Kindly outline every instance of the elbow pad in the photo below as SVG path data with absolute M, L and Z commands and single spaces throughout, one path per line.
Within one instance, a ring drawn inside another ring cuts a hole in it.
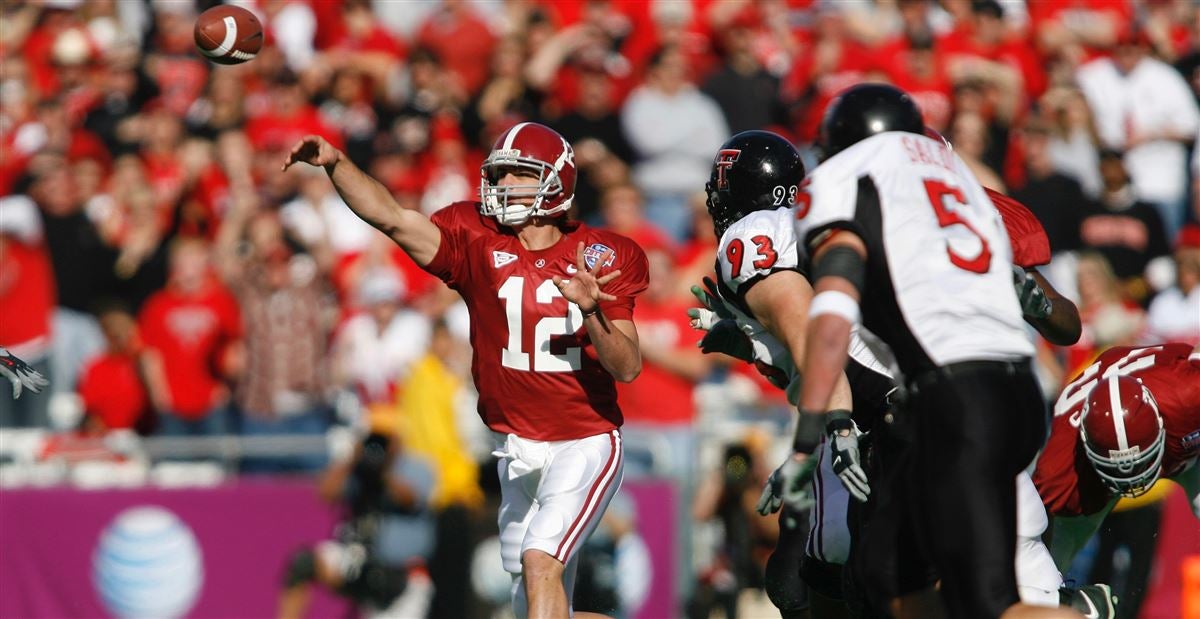
M 821 278 L 829 276 L 840 277 L 849 281 L 861 297 L 865 281 L 866 264 L 864 258 L 852 248 L 842 245 L 838 245 L 827 250 L 813 265 L 813 280 L 814 286 Z

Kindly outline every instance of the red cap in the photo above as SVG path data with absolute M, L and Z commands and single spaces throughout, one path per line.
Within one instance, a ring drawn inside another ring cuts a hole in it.
M 1189 248 L 1200 248 L 1200 224 L 1186 224 L 1180 231 L 1176 239 L 1176 249 Z

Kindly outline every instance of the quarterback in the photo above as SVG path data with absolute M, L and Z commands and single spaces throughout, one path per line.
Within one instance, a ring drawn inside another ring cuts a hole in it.
M 306 137 L 294 147 L 283 168 L 301 162 L 324 168 L 343 199 L 356 214 L 389 236 L 421 266 L 461 294 L 471 316 L 472 375 L 479 394 L 479 413 L 494 435 L 502 493 L 499 521 L 503 567 L 513 575 L 513 607 L 518 617 L 568 617 L 579 548 L 597 525 L 622 480 L 621 412 L 618 408 L 614 380 L 631 381 L 640 373 L 641 361 L 633 318 L 634 298 L 647 287 L 647 261 L 641 249 L 627 238 L 567 220 L 577 178 L 573 150 L 560 134 L 538 123 L 520 123 L 501 134 L 481 168 L 480 202 L 455 202 L 429 217 L 398 206 L 386 188 L 353 165 L 345 155 L 317 136 Z

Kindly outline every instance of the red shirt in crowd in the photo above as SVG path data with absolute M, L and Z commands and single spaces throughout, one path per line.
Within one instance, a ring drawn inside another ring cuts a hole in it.
M 1192 346 L 1184 344 L 1166 344 L 1143 348 L 1121 347 L 1109 349 L 1065 388 L 1056 403 L 1050 436 L 1037 464 L 1033 479 L 1049 513 L 1058 516 L 1092 515 L 1104 508 L 1114 495 L 1103 485 L 1083 450 L 1079 428 L 1085 398 L 1100 380 L 1112 374 L 1130 376 L 1141 381 L 1153 394 L 1163 420 L 1166 438 L 1162 460 L 1162 477 L 1170 477 L 1179 473 L 1200 454 L 1200 354 L 1192 354 Z
M 599 304 L 608 321 L 633 319 L 634 298 L 647 288 L 648 263 L 642 249 L 623 236 L 574 222 L 565 224 L 565 236 L 547 250 L 526 250 L 513 232 L 478 212 L 479 203 L 459 202 L 437 211 L 431 219 L 441 232 L 440 248 L 427 269 L 463 295 L 471 316 L 472 374 L 478 391 L 480 415 L 491 430 L 544 441 L 576 439 L 606 433 L 623 424 L 613 377 L 601 366 L 577 308 L 568 305 L 552 281 L 553 275 L 569 279 L 575 268 L 578 242 L 585 243 L 585 254 L 595 261 L 610 248 L 615 252 L 608 268 L 622 271 L 604 290 L 618 299 Z
M 245 132 L 252 145 L 258 150 L 277 150 L 288 149 L 306 135 L 315 134 L 322 136 L 334 146 L 340 149 L 344 148 L 342 137 L 338 132 L 330 127 L 321 119 L 317 108 L 305 104 L 297 113 L 286 117 L 276 114 L 269 110 L 265 113 L 252 118 L 246 123 Z
M 86 413 L 99 419 L 107 429 L 133 428 L 148 406 L 148 398 L 134 357 L 109 352 L 89 362 L 81 373 L 77 390 L 83 401 Z
M 490 72 L 490 56 L 495 44 L 495 38 L 485 22 L 468 9 L 464 8 L 455 11 L 439 10 L 430 15 L 417 34 L 418 45 L 433 50 L 446 68 L 458 76 L 468 93 L 475 94 L 486 82 Z
M 216 405 L 221 386 L 217 376 L 221 358 L 227 346 L 241 335 L 240 311 L 234 297 L 216 282 L 212 282 L 203 290 L 193 295 L 184 295 L 170 288 L 159 291 L 148 299 L 139 318 L 140 332 L 147 347 L 158 351 L 161 355 L 171 401 L 171 411 L 183 419 L 199 419 Z
M 47 346 L 51 327 L 51 318 L 56 302 L 55 278 L 48 253 L 43 245 L 27 245 L 7 237 L 0 244 L 0 346 L 12 347 L 24 344 L 36 349 Z
M 669 424 L 686 424 L 693 420 L 695 409 L 693 398 L 694 382 L 671 372 L 644 359 L 641 375 L 631 383 L 618 383 L 617 390 L 622 411 L 629 422 Z M 656 341 L 661 346 L 674 350 L 696 350 L 696 344 L 704 333 L 691 328 L 686 311 L 691 305 L 681 302 L 652 303 L 644 299 L 639 305 L 636 323 L 640 341 Z

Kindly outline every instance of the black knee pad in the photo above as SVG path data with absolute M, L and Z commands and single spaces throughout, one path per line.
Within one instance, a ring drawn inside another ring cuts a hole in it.
M 311 549 L 301 549 L 293 554 L 286 569 L 285 578 L 285 586 L 289 588 L 302 584 L 306 584 L 315 580 L 316 574 L 316 559 L 315 555 Z
M 797 559 L 803 553 L 782 552 L 778 547 L 768 560 L 765 570 L 764 588 L 772 604 L 786 616 L 788 612 L 796 612 L 808 609 L 810 604 L 807 585 L 801 577 L 801 561 Z

